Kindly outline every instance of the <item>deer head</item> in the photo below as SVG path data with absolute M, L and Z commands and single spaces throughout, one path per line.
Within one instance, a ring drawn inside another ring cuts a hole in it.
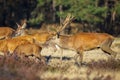
M 16 22 L 17 26 L 17 30 L 15 32 L 15 36 L 17 36 L 24 35 L 25 29 L 27 24 L 26 23 L 25 21 L 22 26 L 17 23 Z
M 57 38 L 59 38 L 61 32 L 73 21 L 74 17 L 73 15 L 69 14 L 68 14 L 63 22 L 64 23 L 61 23 L 57 30 L 54 34 L 56 37 Z M 55 37 L 54 36 L 54 38 L 55 38 Z
M 72 21 L 74 17 L 70 14 L 69 13 L 65 19 L 62 24 L 61 23 L 57 30 L 54 34 L 55 35 L 51 38 L 48 38 L 50 39 L 46 41 L 47 46 L 49 43 L 49 45 L 55 43 L 59 43 L 59 40 L 60 32 L 64 30 Z

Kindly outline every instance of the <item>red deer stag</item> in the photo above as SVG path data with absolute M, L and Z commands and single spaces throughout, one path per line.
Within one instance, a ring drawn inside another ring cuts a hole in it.
M 83 60 L 83 52 L 86 51 L 96 48 L 100 48 L 104 51 L 108 53 L 114 57 L 115 58 L 117 53 L 112 50 L 111 49 L 110 47 L 115 38 L 113 36 L 106 33 L 89 33 L 83 32 L 81 33 L 77 33 L 73 35 L 68 36 L 66 35 L 61 35 L 55 34 L 57 35 L 51 38 L 51 39 L 46 42 L 46 44 L 55 44 L 55 45 L 60 47 L 58 48 L 65 49 L 70 49 L 76 51 L 77 53 L 74 58 L 75 58 L 75 60 L 80 66 Z M 72 18 L 71 17 L 67 17 L 60 29 L 59 29 L 57 33 L 59 33 L 70 23 Z

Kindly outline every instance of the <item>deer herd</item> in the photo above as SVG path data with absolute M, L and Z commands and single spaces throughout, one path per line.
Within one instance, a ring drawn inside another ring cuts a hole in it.
M 74 58 L 76 63 L 80 65 L 83 61 L 84 50 L 85 51 L 87 51 L 95 48 L 99 48 L 112 56 L 112 58 L 115 58 L 117 54 L 117 53 L 113 51 L 110 47 L 115 38 L 113 36 L 106 33 L 90 33 L 82 32 L 71 35 L 60 35 L 60 32 L 63 31 L 68 24 L 72 22 L 73 18 L 72 16 L 68 15 L 64 21 L 60 26 L 55 33 L 45 32 L 30 34 L 26 34 L 25 31 L 26 25 L 26 21 L 22 26 L 18 24 L 18 28 L 15 30 L 9 27 L 0 27 L 0 55 L 3 56 L 7 53 L 12 54 L 10 55 L 15 54 L 21 57 L 24 56 L 33 56 L 41 60 L 46 60 L 40 53 L 43 48 L 47 46 L 50 47 L 48 46 L 54 45 L 56 49 L 61 48 L 58 50 L 61 50 L 61 60 L 62 58 L 62 51 L 63 49 L 67 49 L 76 51 L 76 55 L 72 58 Z

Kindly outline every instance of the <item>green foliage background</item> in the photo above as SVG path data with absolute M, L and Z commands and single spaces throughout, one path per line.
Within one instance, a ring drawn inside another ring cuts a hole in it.
M 115 32 L 115 29 L 120 30 L 118 26 L 120 25 L 120 0 L 0 0 L 0 24 L 1 26 L 6 25 L 10 25 L 10 26 L 14 24 L 14 23 L 19 21 L 23 19 L 27 19 L 28 23 L 32 25 L 38 25 L 44 23 L 42 22 L 49 23 L 56 23 L 54 22 L 60 23 L 60 19 L 64 19 L 68 13 L 70 13 L 75 16 L 75 21 L 81 23 L 83 23 L 98 27 L 101 26 L 103 26 L 99 29 L 102 29 L 103 32 L 107 32 L 109 33 L 113 30 L 112 32 Z M 115 15 L 112 14 L 115 13 Z M 61 9 L 59 8 L 62 7 Z M 118 34 L 120 33 L 116 33 Z M 111 33 L 112 34 L 114 33 Z

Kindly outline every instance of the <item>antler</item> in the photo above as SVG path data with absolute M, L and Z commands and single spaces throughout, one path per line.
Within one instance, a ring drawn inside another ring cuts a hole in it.
M 69 23 L 71 23 L 74 17 L 75 16 L 73 16 L 70 14 L 69 13 L 67 17 L 66 17 L 64 21 L 60 26 L 57 32 L 58 33 L 59 33 L 66 28 Z
M 22 26 L 22 28 L 26 28 L 27 24 L 25 21 Z

